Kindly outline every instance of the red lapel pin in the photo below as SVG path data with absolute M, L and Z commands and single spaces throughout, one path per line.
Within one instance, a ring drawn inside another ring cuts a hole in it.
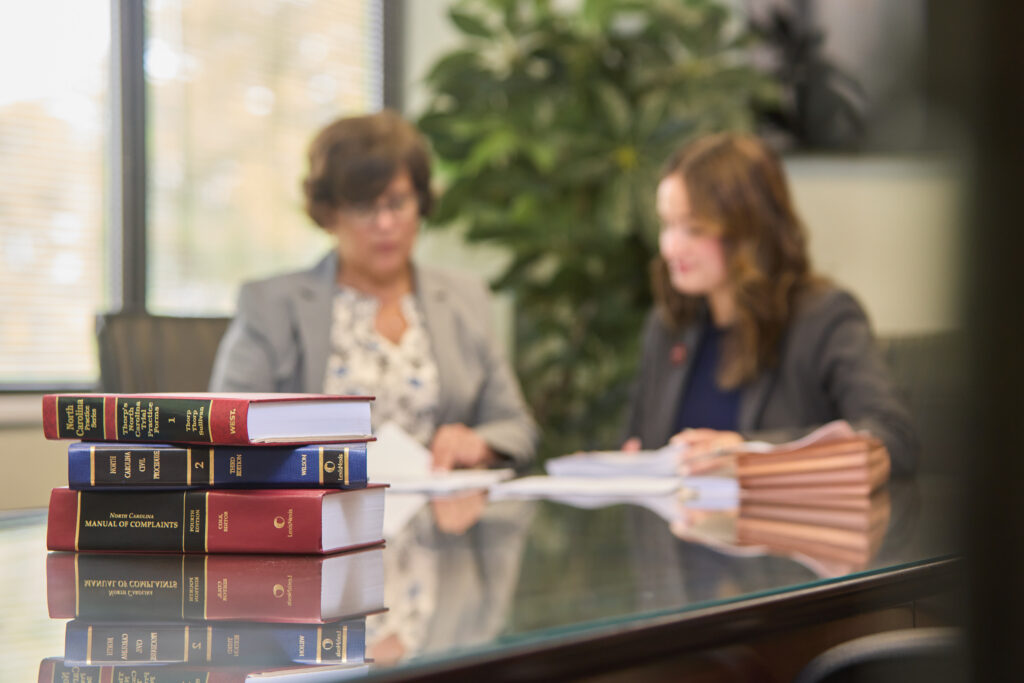
M 687 354 L 687 349 L 685 345 L 681 343 L 674 344 L 670 351 L 670 361 L 675 365 L 680 365 L 686 360 Z

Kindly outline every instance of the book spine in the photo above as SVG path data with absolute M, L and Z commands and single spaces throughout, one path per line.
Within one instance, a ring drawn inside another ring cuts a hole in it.
M 272 667 L 293 664 L 321 664 L 360 663 L 364 660 L 365 644 L 365 618 L 327 624 L 273 624 L 225 623 L 216 625 L 135 623 L 93 623 L 74 620 L 66 624 L 65 663 L 90 666 L 96 664 L 177 664 L 244 665 L 248 667 Z
M 189 443 L 244 444 L 249 443 L 247 426 L 248 400 L 231 397 L 183 398 L 86 394 L 82 395 L 47 395 L 43 397 L 43 419 L 44 435 L 50 439 L 77 439 L 87 441 L 122 441 L 156 443 L 176 442 Z
M 121 550 L 128 551 L 268 553 L 322 553 L 322 497 L 326 490 L 297 490 L 293 489 L 123 492 L 86 491 L 58 488 L 51 492 L 46 541 L 50 550 Z
M 234 668 L 224 669 L 204 669 L 196 666 L 154 665 L 143 664 L 131 665 L 102 665 L 85 666 L 67 661 L 63 658 L 51 657 L 41 661 L 38 680 L 41 683 L 244 683 L 251 670 Z
M 68 480 L 71 489 L 155 489 L 259 488 L 263 487 L 284 488 L 320 487 L 333 488 L 361 488 L 367 484 L 366 443 L 312 445 L 299 447 L 227 446 L 195 447 L 166 445 L 118 444 L 99 442 L 79 442 L 70 445 L 68 451 Z
M 107 621 L 130 620 L 142 615 L 153 621 L 176 621 L 189 619 L 254 621 L 280 623 L 313 623 L 322 621 L 321 602 L 323 583 L 321 558 L 312 556 L 178 555 L 132 555 L 130 562 L 120 555 L 109 553 L 52 553 L 47 556 L 47 600 L 50 618 L 58 619 L 81 618 Z

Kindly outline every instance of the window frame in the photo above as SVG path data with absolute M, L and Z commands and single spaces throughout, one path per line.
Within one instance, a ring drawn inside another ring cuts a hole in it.
M 110 0 L 111 37 L 109 82 L 110 88 L 111 125 L 107 146 L 109 157 L 107 181 L 109 236 L 105 265 L 108 273 L 109 312 L 147 313 L 147 205 L 146 90 L 144 58 L 147 37 L 145 0 Z M 405 0 L 381 0 L 383 26 L 382 35 L 382 86 L 384 106 L 401 111 L 403 79 L 401 51 Z M 13 397 L 60 391 L 92 391 L 96 384 L 69 381 L 38 383 L 0 383 L 0 397 L 7 395 Z

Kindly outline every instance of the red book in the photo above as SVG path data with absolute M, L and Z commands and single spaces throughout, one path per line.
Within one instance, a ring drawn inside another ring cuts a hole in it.
M 126 441 L 148 443 L 183 443 L 232 445 L 263 444 L 301 444 L 371 440 L 370 409 L 373 398 L 368 396 L 340 396 L 315 394 L 253 393 L 154 393 L 150 394 L 47 394 L 42 401 L 44 435 L 50 439 L 77 439 L 87 441 Z
M 83 553 L 50 552 L 46 562 L 47 603 L 51 619 L 79 618 L 110 621 L 178 621 L 182 620 L 243 621 L 279 623 L 321 623 L 384 611 L 383 548 L 379 547 L 324 556 L 302 555 L 258 555 Z
M 60 488 L 52 489 L 48 513 L 47 546 L 50 550 L 96 550 L 107 551 L 305 554 L 320 554 L 383 543 L 384 485 L 372 484 L 363 489 L 282 489 L 125 492 L 83 491 Z

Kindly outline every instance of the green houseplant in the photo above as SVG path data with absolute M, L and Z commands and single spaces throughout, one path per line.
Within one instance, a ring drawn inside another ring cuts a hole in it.
M 658 171 L 669 152 L 693 135 L 714 130 L 751 128 L 756 108 L 777 96 L 773 81 L 749 65 L 750 34 L 725 6 L 713 0 L 584 0 L 571 10 L 549 0 L 464 0 L 453 5 L 449 15 L 461 33 L 462 46 L 440 58 L 427 75 L 429 102 L 418 123 L 433 143 L 444 188 L 433 223 L 463 225 L 467 240 L 499 245 L 510 253 L 510 262 L 492 286 L 512 293 L 515 301 L 515 365 L 529 403 L 545 433 L 541 456 L 615 444 L 635 364 L 642 320 L 649 307 L 648 265 L 658 246 L 654 194 Z

